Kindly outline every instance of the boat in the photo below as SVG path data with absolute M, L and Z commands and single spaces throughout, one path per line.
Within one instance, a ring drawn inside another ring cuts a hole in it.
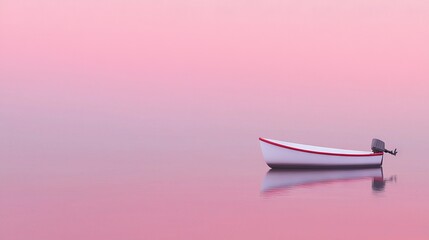
M 377 168 L 351 169 L 304 169 L 270 169 L 266 174 L 261 187 L 261 193 L 268 195 L 276 194 L 294 188 L 307 187 L 313 187 L 326 184 L 344 182 L 364 180 L 367 179 L 372 181 L 372 187 L 374 191 L 383 191 L 386 180 L 383 177 L 383 169 L 379 167 Z
M 378 139 L 373 139 L 372 144 L 372 152 L 368 151 L 361 151 L 340 149 L 315 146 L 301 144 L 270 139 L 260 137 L 259 140 L 262 152 L 267 165 L 271 168 L 359 168 L 378 167 L 382 166 L 384 153 L 389 153 L 396 156 L 397 150 L 391 151 L 384 148 L 384 142 Z

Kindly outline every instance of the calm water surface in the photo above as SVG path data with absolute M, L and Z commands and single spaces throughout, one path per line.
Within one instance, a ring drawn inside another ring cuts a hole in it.
M 423 1 L 179 1 L 4 1 L 0 4 L 0 238 L 5 240 L 102 239 L 422 239 L 429 239 L 429 166 L 427 155 L 429 128 L 429 4 Z M 258 136 L 307 144 L 369 151 L 372 137 L 383 139 L 388 148 L 399 148 L 398 157 L 386 155 L 382 169 L 306 171 L 269 171 L 259 150 Z
M 428 167 L 423 154 L 408 158 L 406 152 L 396 157 L 386 157 L 383 169 L 301 171 L 270 171 L 264 164 L 255 138 L 231 140 L 231 134 L 225 147 L 213 142 L 213 149 L 193 150 L 163 150 L 158 152 L 120 153 L 104 149 L 102 154 L 96 150 L 83 154 L 65 151 L 55 154 L 39 153 L 2 160 L 1 180 L 1 232 L 3 239 L 70 239 L 74 238 L 91 239 L 137 239 L 206 238 L 210 239 L 227 238 L 244 238 L 248 239 L 289 237 L 299 239 L 319 238 L 326 239 L 370 239 L 378 237 L 424 239 L 429 235 L 428 224 L 429 216 L 427 178 Z M 203 147 L 196 141 L 195 146 Z

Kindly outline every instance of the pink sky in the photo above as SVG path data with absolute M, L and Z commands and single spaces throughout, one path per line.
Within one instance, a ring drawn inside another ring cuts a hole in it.
M 62 129 L 66 147 L 76 146 L 75 135 L 77 131 L 90 140 L 98 141 L 97 134 L 105 128 L 126 128 L 124 136 L 138 128 L 153 140 L 185 136 L 204 135 L 219 142 L 227 131 L 258 137 L 289 138 L 308 142 L 308 138 L 304 133 L 313 132 L 313 144 L 349 147 L 350 142 L 337 140 L 344 138 L 344 133 L 353 135 L 365 148 L 368 139 L 377 136 L 386 140 L 413 139 L 423 140 L 427 133 L 429 108 L 427 102 L 429 50 L 428 4 L 422 1 L 233 1 L 167 1 L 163 2 L 155 1 L 46 1 L 2 1 L 0 23 L 0 94 L 6 134 L 16 139 L 13 154 L 24 144 L 35 146 L 43 139 L 56 138 L 48 129 Z M 40 137 L 36 143 L 30 138 L 17 136 L 18 128 L 22 133 Z M 422 140 L 412 144 L 425 144 Z

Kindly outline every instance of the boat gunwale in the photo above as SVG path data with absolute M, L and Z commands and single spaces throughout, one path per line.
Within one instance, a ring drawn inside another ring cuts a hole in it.
M 308 150 L 297 148 L 273 142 L 264 138 L 260 137 L 259 140 L 261 141 L 275 146 L 284 148 L 292 150 L 304 152 L 308 153 L 324 155 L 337 156 L 357 157 L 363 157 L 378 156 L 383 155 L 383 152 L 379 153 L 361 154 L 356 154 L 348 153 L 350 154 L 344 153 L 336 153 L 324 152 Z

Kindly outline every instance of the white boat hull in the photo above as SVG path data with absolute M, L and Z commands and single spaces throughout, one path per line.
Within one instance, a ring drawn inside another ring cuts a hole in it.
M 310 167 L 316 168 L 321 167 L 329 168 L 338 167 L 379 167 L 382 165 L 383 157 L 383 153 L 374 153 L 370 152 L 349 150 L 329 148 L 319 147 L 292 143 L 275 140 L 260 138 L 260 145 L 265 160 L 268 166 L 272 168 L 283 168 Z

